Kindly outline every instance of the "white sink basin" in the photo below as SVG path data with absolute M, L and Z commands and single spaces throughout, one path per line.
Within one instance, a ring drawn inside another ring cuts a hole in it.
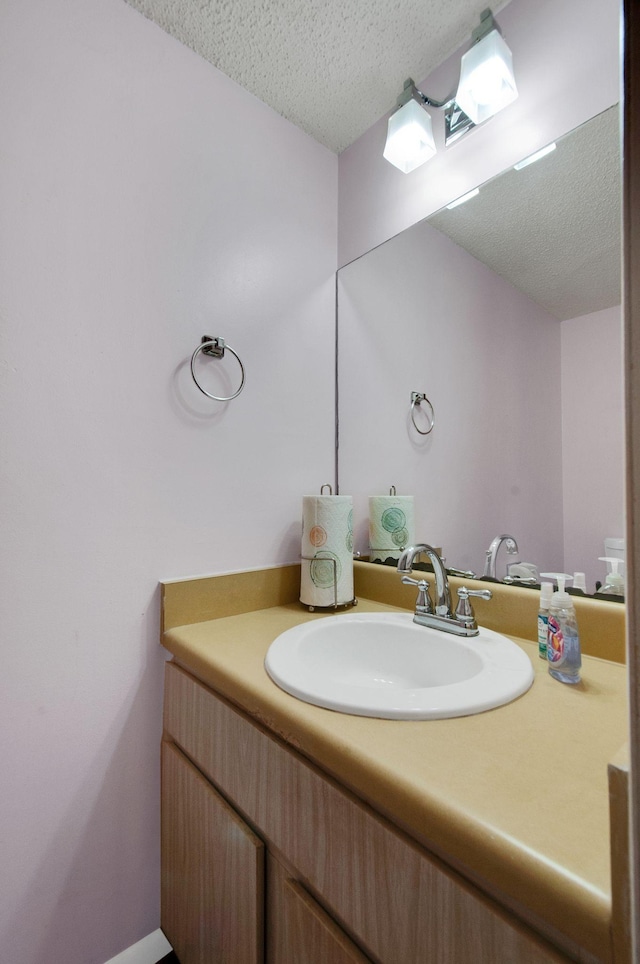
M 412 613 L 352 613 L 344 615 L 333 615 L 301 624 L 281 634 L 270 646 L 265 661 L 266 670 L 275 683 L 292 695 L 306 702 L 346 713 L 389 719 L 438 719 L 470 715 L 508 703 L 529 690 L 534 678 L 531 662 L 523 650 L 506 637 L 483 628 L 477 637 L 463 638 L 414 624 Z

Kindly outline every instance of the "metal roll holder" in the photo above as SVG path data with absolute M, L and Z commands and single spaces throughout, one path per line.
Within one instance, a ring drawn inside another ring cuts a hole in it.
M 338 603 L 337 592 L 338 581 L 337 572 L 337 564 L 335 559 L 328 557 L 309 556 L 301 555 L 300 559 L 304 561 L 309 561 L 311 566 L 319 561 L 326 563 L 331 563 L 333 567 L 333 581 L 332 585 L 334 598 L 334 603 L 327 606 L 321 606 L 307 603 L 300 599 L 300 602 L 307 607 L 309 612 L 332 610 L 336 611 L 341 607 L 347 608 L 351 606 L 357 606 L 358 602 L 357 597 L 342 603 Z
M 199 390 L 208 397 L 216 401 L 225 402 L 229 401 L 237 397 L 243 389 L 245 381 L 245 371 L 241 360 L 237 353 L 226 343 L 223 338 L 218 337 L 202 336 L 201 343 L 192 354 L 190 366 L 193 380 Z M 237 390 L 232 394 L 226 397 L 222 397 L 216 396 L 205 390 L 198 381 L 195 372 L 195 363 L 199 354 L 202 353 L 210 357 L 220 359 L 224 358 L 225 351 L 228 351 L 236 358 L 241 370 L 241 381 Z
M 429 435 L 433 429 L 435 422 L 435 415 L 433 406 L 426 394 L 413 391 L 411 394 L 411 402 L 410 413 L 413 424 L 417 432 L 422 435 Z M 415 408 L 420 406 L 423 401 L 428 405 L 430 410 L 429 421 L 429 426 L 426 431 L 420 428 L 416 422 L 415 417 Z

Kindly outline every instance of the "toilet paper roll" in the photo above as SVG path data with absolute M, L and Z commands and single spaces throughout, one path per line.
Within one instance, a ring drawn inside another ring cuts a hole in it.
M 353 505 L 351 496 L 303 496 L 303 509 L 301 551 L 301 584 L 300 601 L 306 605 L 322 607 L 351 603 L 354 597 L 353 572 Z
M 404 548 L 415 543 L 414 505 L 413 496 L 390 496 L 369 497 L 369 529 L 370 561 L 383 561 L 389 558 L 398 560 Z

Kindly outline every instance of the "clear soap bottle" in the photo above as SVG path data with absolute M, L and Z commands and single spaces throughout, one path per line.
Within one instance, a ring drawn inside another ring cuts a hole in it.
M 581 657 L 579 637 L 575 610 L 571 596 L 565 590 L 564 578 L 558 576 L 558 591 L 553 594 L 549 611 L 547 642 L 548 671 L 552 677 L 564 683 L 575 684 L 580 682 Z
M 547 659 L 547 644 L 548 624 L 549 610 L 553 592 L 553 584 L 549 582 L 543 582 L 541 585 L 539 610 L 537 620 L 538 655 L 542 659 Z

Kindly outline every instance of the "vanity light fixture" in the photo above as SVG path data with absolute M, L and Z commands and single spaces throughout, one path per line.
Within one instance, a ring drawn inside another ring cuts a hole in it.
M 479 188 L 476 188 L 461 196 L 446 206 L 448 210 L 451 210 L 475 197 L 479 194 Z
M 407 79 L 394 111 L 389 118 L 387 134 L 383 157 L 404 173 L 409 173 L 431 158 L 437 151 L 433 134 L 431 117 L 425 107 L 445 111 L 445 145 L 448 146 L 475 126 L 490 117 L 517 97 L 517 91 L 513 75 L 511 54 L 490 11 L 487 7 L 481 15 L 481 24 L 472 34 L 472 46 L 462 59 L 460 80 L 457 93 L 442 101 L 433 100 L 417 88 L 411 78 Z
M 514 170 L 518 171 L 539 160 L 547 155 L 556 149 L 556 143 L 552 141 L 552 143 L 522 160 L 514 165 Z

